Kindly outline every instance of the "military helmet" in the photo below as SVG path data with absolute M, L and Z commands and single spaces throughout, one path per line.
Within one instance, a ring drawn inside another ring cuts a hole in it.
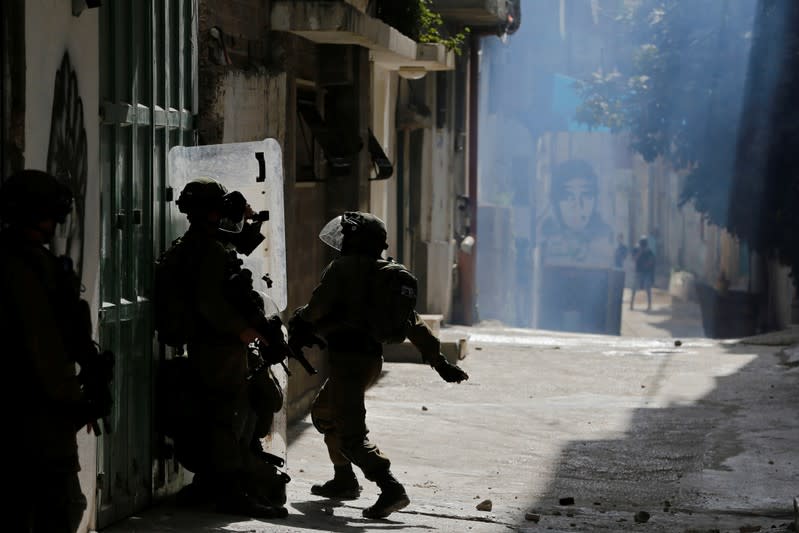
M 73 195 L 69 187 L 61 180 L 43 171 L 27 169 L 18 172 L 11 176 L 0 188 L 0 216 L 5 224 L 14 224 L 29 225 L 50 219 L 58 223 L 63 223 L 72 210 L 73 200 Z
M 385 223 L 378 217 L 370 213 L 349 211 L 333 219 L 324 227 L 319 236 L 324 243 L 338 251 L 351 252 L 379 253 L 388 248 L 387 239 L 387 231 Z
M 176 202 L 180 212 L 191 216 L 197 214 L 205 214 L 222 208 L 223 199 L 228 190 L 222 184 L 211 178 L 201 177 L 193 180 L 187 183 L 181 192 Z

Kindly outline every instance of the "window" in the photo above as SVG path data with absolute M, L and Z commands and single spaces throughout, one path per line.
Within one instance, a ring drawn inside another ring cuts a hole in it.
M 297 120 L 295 150 L 295 181 L 300 182 L 319 181 L 323 179 L 325 175 L 323 167 L 319 164 L 317 134 L 323 122 L 321 115 L 317 108 L 317 93 L 314 87 L 297 86 Z

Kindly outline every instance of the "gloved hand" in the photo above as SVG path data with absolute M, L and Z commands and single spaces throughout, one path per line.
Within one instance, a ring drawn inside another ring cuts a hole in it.
M 71 409 L 72 417 L 77 430 L 85 426 L 93 425 L 110 415 L 113 402 L 109 394 L 101 397 L 91 399 L 84 397 L 74 404 Z
M 86 426 L 92 421 L 97 419 L 91 419 L 94 409 L 87 400 L 82 398 L 82 399 L 70 406 L 69 411 L 70 416 L 76 430 L 78 430 Z
M 261 345 L 260 354 L 264 362 L 271 366 L 272 365 L 278 364 L 284 361 L 286 357 L 286 353 L 277 346 L 269 345 L 265 346 Z
M 460 383 L 461 381 L 468 380 L 468 374 L 460 368 L 458 366 L 450 364 L 446 359 L 442 358 L 434 367 L 438 373 L 446 382 L 451 383 L 455 382 Z
M 304 347 L 310 348 L 315 345 L 322 349 L 326 347 L 325 341 L 314 333 L 313 325 L 300 317 L 297 309 L 289 320 L 288 325 L 288 330 L 289 344 L 293 350 L 300 349 Z

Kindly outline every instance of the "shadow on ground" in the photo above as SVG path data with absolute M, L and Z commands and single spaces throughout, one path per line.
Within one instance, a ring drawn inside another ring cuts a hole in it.
M 670 337 L 677 338 L 700 338 L 705 337 L 700 308 L 696 302 L 687 301 L 671 296 L 668 292 L 657 289 L 653 290 L 653 306 L 651 310 L 646 310 L 645 296 L 639 291 L 636 297 L 636 306 L 634 310 L 629 309 L 631 294 L 630 289 L 625 289 L 622 307 L 622 336 L 658 338 Z
M 732 354 L 753 354 L 753 359 L 733 374 L 716 378 L 715 389 L 697 401 L 663 408 L 639 408 L 635 410 L 625 435 L 621 439 L 573 441 L 562 449 L 560 461 L 543 496 L 530 502 L 530 511 L 540 516 L 540 524 L 523 519 L 516 525 L 523 531 L 547 528 L 583 531 L 624 531 L 644 527 L 636 522 L 647 518 L 640 512 L 649 513 L 645 531 L 693 532 L 730 531 L 789 531 L 792 515 L 791 503 L 799 485 L 799 454 L 795 445 L 799 440 L 799 373 L 781 357 L 777 349 L 761 350 L 755 355 L 751 346 L 729 342 L 725 347 Z M 574 505 L 559 505 L 563 498 L 574 498 Z

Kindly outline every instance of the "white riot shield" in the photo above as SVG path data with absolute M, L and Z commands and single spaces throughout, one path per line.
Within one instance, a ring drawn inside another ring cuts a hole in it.
M 260 227 L 265 239 L 250 255 L 244 258 L 244 266 L 253 272 L 254 288 L 268 295 L 282 311 L 287 304 L 286 264 L 282 156 L 279 144 L 275 139 L 266 139 L 262 141 L 191 147 L 176 146 L 169 151 L 169 185 L 172 189 L 174 201 L 178 198 L 181 191 L 188 182 L 198 177 L 210 177 L 220 182 L 230 191 L 239 190 L 246 198 L 255 212 L 269 210 L 269 219 Z M 167 208 L 168 234 L 170 242 L 183 234 L 189 228 L 185 214 L 179 212 L 175 201 L 169 203 Z M 272 281 L 271 289 L 262 279 L 266 274 Z

